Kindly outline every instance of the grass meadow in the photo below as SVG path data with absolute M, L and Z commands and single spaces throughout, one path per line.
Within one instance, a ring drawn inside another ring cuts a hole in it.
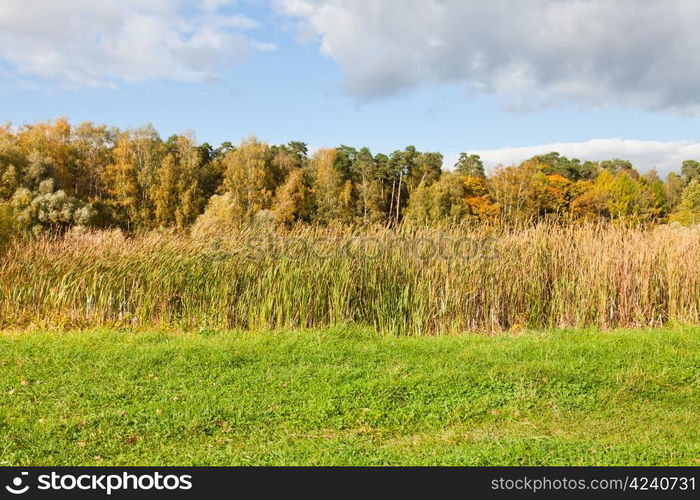
M 171 333 L 100 330 L 65 332 L 21 332 L 0 334 L 0 460 L 3 465 L 385 465 L 697 465 L 700 449 L 697 425 L 700 373 L 700 329 L 688 328 L 642 330 L 530 332 L 518 335 L 407 338 L 379 335 L 373 330 L 353 327 L 306 331 Z
M 349 228 L 310 228 L 271 232 L 235 229 L 180 235 L 156 233 L 127 238 L 118 232 L 93 232 L 70 234 L 64 238 L 13 243 L 0 257 L 0 328 L 176 327 L 183 329 L 239 329 L 254 330 L 329 327 L 350 324 L 370 327 L 382 333 L 401 335 L 427 335 L 551 328 L 612 328 L 661 326 L 669 324 L 700 324 L 700 229 L 664 226 L 648 229 L 592 224 L 569 226 L 544 224 L 526 228 L 367 229 Z
M 71 232 L 64 237 L 10 242 L 0 256 L 0 465 L 697 465 L 700 449 L 697 427 L 700 405 L 700 327 L 700 286 L 700 231 L 696 228 L 542 224 L 525 228 L 364 229 L 343 227 L 273 230 L 230 228 L 187 234 L 151 233 L 129 237 L 117 232 Z

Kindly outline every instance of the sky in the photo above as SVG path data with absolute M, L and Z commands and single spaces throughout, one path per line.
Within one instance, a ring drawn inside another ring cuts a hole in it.
M 344 144 L 386 153 L 412 144 L 421 150 L 442 152 L 449 168 L 461 151 L 480 154 L 488 166 L 513 163 L 553 150 L 586 160 L 630 158 L 641 171 L 656 168 L 663 174 L 679 168 L 683 159 L 700 159 L 700 31 L 696 26 L 700 13 L 698 0 L 403 0 L 61 0 L 1 0 L 0 5 L 0 119 L 17 125 L 64 116 L 77 123 L 86 120 L 126 128 L 152 123 L 162 135 L 189 132 L 214 145 L 254 135 L 273 144 L 301 139 L 313 149 Z

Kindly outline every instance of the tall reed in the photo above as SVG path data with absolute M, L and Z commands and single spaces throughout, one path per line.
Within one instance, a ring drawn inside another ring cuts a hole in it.
M 13 243 L 0 257 L 0 327 L 175 326 L 189 328 L 270 328 L 319 327 L 349 323 L 368 325 L 386 333 L 418 335 L 471 331 L 495 332 L 517 328 L 658 326 L 669 322 L 700 323 L 700 232 L 697 228 L 663 227 L 648 229 L 608 225 L 563 226 L 544 224 L 522 229 L 468 228 L 418 229 L 302 228 L 288 231 L 239 228 L 187 235 L 148 234 L 131 238 L 116 232 L 93 232 L 70 234 L 63 238 Z

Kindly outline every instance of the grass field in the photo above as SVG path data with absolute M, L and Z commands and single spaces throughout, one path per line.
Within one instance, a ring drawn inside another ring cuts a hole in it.
M 403 227 L 394 231 L 379 227 L 299 228 L 268 233 L 256 228 L 232 228 L 213 234 L 163 234 L 156 232 L 128 237 L 118 232 L 80 232 L 56 239 L 14 242 L 0 257 L 0 329 L 165 328 L 235 330 L 324 329 L 346 324 L 364 325 L 394 335 L 442 335 L 450 333 L 562 328 L 635 328 L 700 323 L 700 228 L 661 227 L 649 228 L 586 224 L 571 226 L 542 224 L 532 227 L 513 228 L 457 227 L 441 229 Z
M 207 332 L 199 334 L 108 331 L 50 333 L 28 332 L 0 334 L 0 465 L 109 465 L 340 464 L 569 465 L 697 465 L 700 454 L 698 419 L 700 412 L 700 328 L 611 331 L 563 331 L 520 335 L 405 338 L 378 336 L 368 329 L 338 328 L 329 330 L 268 333 Z

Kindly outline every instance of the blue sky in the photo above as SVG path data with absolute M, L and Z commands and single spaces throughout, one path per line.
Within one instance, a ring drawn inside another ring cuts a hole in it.
M 199 140 L 215 144 L 252 135 L 273 143 L 301 140 L 316 148 L 337 145 L 369 146 L 374 152 L 390 152 L 408 145 L 444 153 L 448 164 L 459 151 L 480 152 L 489 164 L 514 162 L 551 149 L 594 160 L 621 156 L 632 159 L 643 170 L 657 166 L 663 173 L 678 166 L 681 159 L 700 156 L 700 89 L 700 63 L 694 49 L 697 35 L 683 30 L 693 4 L 679 0 L 663 2 L 672 12 L 656 29 L 647 24 L 660 14 L 623 0 L 609 13 L 611 33 L 620 29 L 621 18 L 648 28 L 628 31 L 629 47 L 607 32 L 600 0 L 590 0 L 591 13 L 571 2 L 531 1 L 528 11 L 538 15 L 533 25 L 569 30 L 562 36 L 523 42 L 519 30 L 529 41 L 528 19 L 506 7 L 486 9 L 471 1 L 391 0 L 373 4 L 358 0 L 282 0 L 189 2 L 185 0 L 111 1 L 64 0 L 61 10 L 52 11 L 49 0 L 4 0 L 0 13 L 0 119 L 18 124 L 64 116 L 75 122 L 86 120 L 128 128 L 151 122 L 165 136 L 192 130 Z M 492 26 L 508 25 L 500 35 L 495 27 L 472 39 L 462 33 L 481 21 Z M 587 15 L 600 33 L 587 47 L 576 30 L 586 28 Z M 575 16 L 578 28 L 566 28 L 568 16 Z

